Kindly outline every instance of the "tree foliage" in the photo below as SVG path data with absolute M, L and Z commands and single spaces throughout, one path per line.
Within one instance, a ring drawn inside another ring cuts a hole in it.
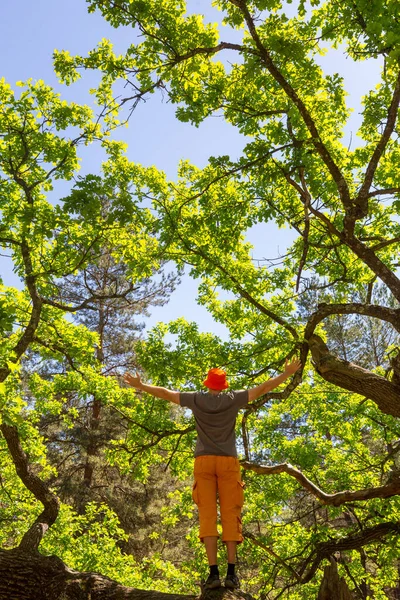
M 61 281 L 81 276 L 108 256 L 122 266 L 128 288 L 148 279 L 168 259 L 200 281 L 198 301 L 230 332 L 226 341 L 182 319 L 156 327 L 135 345 L 135 360 L 152 382 L 180 389 L 198 388 L 208 367 L 225 366 L 233 387 L 248 387 L 281 369 L 285 359 L 299 353 L 304 367 L 285 388 L 266 395 L 243 412 L 238 428 L 247 486 L 243 567 L 250 589 L 266 598 L 315 599 L 328 560 L 334 556 L 354 598 L 392 598 L 398 580 L 400 361 L 398 350 L 400 285 L 398 276 L 400 187 L 398 123 L 400 96 L 400 8 L 395 0 L 357 0 L 351 3 L 316 0 L 285 5 L 278 0 L 217 0 L 207 4 L 207 19 L 177 0 L 89 0 L 89 11 L 99 10 L 114 28 L 131 25 L 133 42 L 124 54 L 115 55 L 111 41 L 103 40 L 85 57 L 56 51 L 55 68 L 62 82 L 72 84 L 86 68 L 100 70 L 103 79 L 94 94 L 101 111 L 97 118 L 89 108 L 66 103 L 43 83 L 28 82 L 17 99 L 3 81 L 1 92 L 1 243 L 12 251 L 16 272 L 26 281 L 24 290 L 2 289 L 0 322 L 4 335 L 1 347 L 2 434 L 23 485 L 45 506 L 33 526 L 20 534 L 10 525 L 6 539 L 29 549 L 37 546 L 45 529 L 59 523 L 57 501 L 46 485 L 52 468 L 36 426 L 43 413 L 54 414 L 68 431 L 77 415 L 67 400 L 72 394 L 96 400 L 123 413 L 128 429 L 112 438 L 106 459 L 121 472 L 145 481 L 154 468 L 165 467 L 184 482 L 189 474 L 194 429 L 187 414 L 121 388 L 102 371 L 98 335 L 65 317 L 119 294 L 115 285 L 99 291 L 90 285 L 83 295 L 67 298 Z M 220 116 L 247 139 L 241 156 L 212 156 L 203 170 L 183 159 L 173 182 L 161 171 L 130 162 L 123 144 L 110 140 L 109 131 L 133 115 L 135 107 L 150 94 L 162 93 L 176 106 L 176 119 L 197 126 L 211 116 Z M 344 52 L 352 62 L 379 60 L 382 66 L 380 82 L 365 93 L 357 136 L 349 146 L 345 128 L 351 115 L 341 74 L 327 75 L 321 65 L 326 52 Z M 69 195 L 53 205 L 45 198 L 54 177 L 70 180 L 78 168 L 77 148 L 95 141 L 102 144 L 109 157 L 101 172 L 73 185 Z M 296 239 L 277 262 L 253 260 L 251 229 L 273 223 L 296 232 Z M 18 374 L 18 364 L 29 349 L 64 366 L 49 377 L 30 376 L 27 397 Z M 163 515 L 169 527 L 182 527 L 191 516 L 189 490 L 179 485 Z M 187 533 L 194 568 L 199 569 L 200 555 L 193 533 Z M 22 443 L 35 470 L 27 472 Z M 28 493 L 16 482 L 18 494 Z

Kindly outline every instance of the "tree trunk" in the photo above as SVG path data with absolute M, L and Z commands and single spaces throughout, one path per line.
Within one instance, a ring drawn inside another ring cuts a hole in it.
M 149 590 L 143 590 L 123 586 L 108 578 L 97 573 L 80 572 L 69 569 L 57 556 L 44 556 L 37 552 L 25 552 L 17 548 L 10 550 L 0 549 L 0 600 L 195 600 L 196 596 L 189 594 L 172 594 Z M 231 600 L 253 600 L 251 596 L 240 591 L 232 591 L 221 588 L 217 590 L 206 590 L 201 596 L 202 600 L 221 600 L 225 596 Z
M 352 595 L 344 578 L 340 578 L 337 568 L 337 563 L 332 557 L 330 560 L 330 565 L 326 566 L 324 570 L 324 574 L 318 594 L 317 600 L 352 600 Z
M 378 408 L 384 413 L 396 417 L 400 417 L 400 386 L 395 378 L 393 382 L 381 376 L 360 367 L 350 362 L 346 361 L 331 354 L 327 346 L 320 336 L 313 334 L 308 340 L 310 350 L 316 370 L 323 379 L 343 389 L 351 391 L 370 399 L 377 404 Z

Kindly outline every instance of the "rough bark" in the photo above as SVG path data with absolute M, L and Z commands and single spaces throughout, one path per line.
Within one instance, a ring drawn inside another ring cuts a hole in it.
M 66 566 L 57 556 L 44 556 L 37 552 L 25 552 L 18 549 L 0 550 L 0 600 L 155 600 L 194 600 L 196 596 L 189 594 L 173 594 L 163 593 L 151 590 L 144 590 L 122 586 L 115 581 L 96 573 L 74 571 Z M 240 591 L 230 591 L 221 589 L 203 592 L 200 597 L 204 600 L 221 600 L 227 598 L 234 600 L 252 600 L 251 596 Z
M 388 107 L 387 120 L 383 132 L 375 148 L 365 173 L 364 180 L 358 194 L 356 200 L 357 204 L 364 205 L 370 196 L 370 189 L 374 180 L 374 176 L 380 160 L 394 131 L 398 117 L 398 111 L 400 103 L 400 71 L 397 76 L 392 98 L 389 108 Z
M 400 522 L 385 522 L 368 528 L 365 528 L 344 538 L 318 543 L 307 559 L 303 563 L 298 572 L 301 578 L 301 583 L 306 583 L 311 582 L 321 563 L 325 559 L 329 559 L 334 556 L 337 552 L 347 552 L 351 550 L 358 550 L 378 540 L 387 539 L 387 543 L 391 543 L 390 536 L 398 536 L 400 532 Z
M 57 518 L 59 510 L 59 500 L 51 491 L 46 483 L 41 480 L 34 472 L 26 454 L 22 447 L 16 427 L 2 423 L 0 426 L 0 430 L 5 439 L 17 473 L 26 488 L 42 503 L 44 508 L 30 527 L 23 537 L 20 544 L 20 549 L 27 550 L 37 550 L 43 536 Z
M 332 558 L 330 560 L 330 565 L 325 567 L 324 572 L 323 580 L 322 580 L 318 595 L 317 600 L 352 600 L 352 595 L 344 578 L 341 578 L 338 573 L 336 561 Z
M 386 485 L 373 488 L 369 488 L 353 491 L 346 490 L 334 493 L 326 493 L 311 481 L 300 471 L 288 463 L 284 463 L 275 465 L 262 465 L 245 461 L 241 461 L 241 465 L 244 469 L 249 470 L 261 475 L 273 475 L 282 473 L 286 473 L 297 480 L 301 486 L 315 496 L 322 505 L 340 506 L 348 502 L 363 501 L 375 498 L 388 498 L 400 494 L 400 478 L 396 473 Z
M 345 314 L 356 314 L 381 320 L 390 323 L 400 333 L 400 309 L 366 303 L 349 303 L 345 304 L 335 303 L 332 304 L 320 303 L 317 310 L 310 317 L 304 332 L 305 339 L 309 339 L 313 334 L 315 329 L 320 322 L 330 315 Z
M 339 358 L 331 354 L 326 344 L 318 335 L 315 334 L 310 337 L 308 341 L 315 367 L 317 371 L 323 379 L 341 388 L 354 392 L 374 401 L 382 412 L 396 417 L 400 417 L 400 385 L 385 378 L 375 374 L 354 364 Z

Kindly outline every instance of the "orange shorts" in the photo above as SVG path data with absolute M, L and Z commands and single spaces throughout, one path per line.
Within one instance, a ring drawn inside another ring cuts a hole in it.
M 244 485 L 241 480 L 239 460 L 235 457 L 225 456 L 207 455 L 196 457 L 194 468 L 193 500 L 198 506 L 200 526 L 200 539 L 210 536 L 218 536 L 217 523 L 217 494 L 218 494 L 221 517 L 222 531 L 222 541 L 235 541 L 239 543 L 243 541 L 241 517 L 241 511 L 244 501 Z

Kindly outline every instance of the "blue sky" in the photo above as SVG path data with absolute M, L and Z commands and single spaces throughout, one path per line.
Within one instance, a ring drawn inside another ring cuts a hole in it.
M 117 52 L 122 52 L 133 39 L 133 30 L 129 28 L 112 29 L 98 13 L 88 15 L 85 0 L 68 0 L 64 2 L 53 0 L 14 0 L 0 3 L 0 77 L 4 77 L 13 87 L 16 81 L 29 79 L 42 79 L 59 91 L 65 99 L 83 103 L 92 102 L 88 90 L 99 80 L 95 73 L 86 73 L 79 84 L 68 87 L 59 85 L 52 69 L 52 54 L 55 48 L 68 50 L 73 54 L 85 54 L 103 38 L 109 38 L 114 44 Z M 200 167 L 204 166 L 210 156 L 230 153 L 232 158 L 239 156 L 244 145 L 244 140 L 234 128 L 217 118 L 209 118 L 198 128 L 177 121 L 174 116 L 174 107 L 155 95 L 147 102 L 140 105 L 133 114 L 128 129 L 120 130 L 117 136 L 128 142 L 130 160 L 146 165 L 155 165 L 166 172 L 170 178 L 175 178 L 178 161 L 184 157 Z M 379 64 L 369 61 L 356 64 L 339 52 L 331 52 L 320 61 L 327 73 L 340 72 L 345 79 L 345 86 L 349 94 L 348 103 L 355 110 L 346 131 L 347 140 L 353 133 L 353 141 L 359 122 L 360 98 L 378 80 Z M 187 277 L 172 298 L 168 306 L 154 309 L 151 318 L 147 321 L 149 325 L 161 320 L 167 321 L 182 316 L 198 322 L 202 330 L 210 330 L 225 337 L 225 328 L 215 324 L 203 308 L 196 305 L 195 300 L 197 284 Z M 293 236 L 289 230 L 278 231 L 273 224 L 263 224 L 253 229 L 250 233 L 255 258 L 272 258 L 284 253 Z M 98 172 L 102 157 L 101 152 L 92 146 L 84 152 L 81 173 Z M 16 279 L 12 274 L 10 261 L 4 258 L 0 262 L 0 270 L 5 284 L 16 285 Z M 199 12 L 207 5 L 203 0 L 189 0 L 190 11 Z M 53 192 L 61 197 L 66 194 L 65 184 L 59 183 Z

